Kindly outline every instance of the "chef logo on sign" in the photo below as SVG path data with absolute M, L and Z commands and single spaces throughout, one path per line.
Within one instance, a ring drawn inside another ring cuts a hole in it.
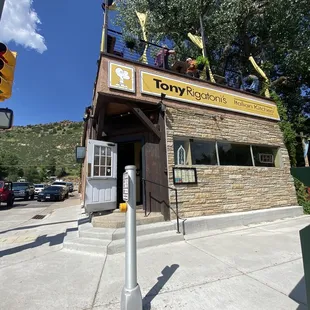
M 126 80 L 130 80 L 129 72 L 119 67 L 117 67 L 115 71 L 116 73 L 119 78 L 119 86 L 124 88 L 128 88 L 127 87 L 124 82 Z

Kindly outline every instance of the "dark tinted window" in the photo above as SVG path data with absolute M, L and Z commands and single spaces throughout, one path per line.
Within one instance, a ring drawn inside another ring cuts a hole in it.
M 62 188 L 57 186 L 50 186 L 44 189 L 46 190 L 43 191 L 53 191 L 57 192 L 62 191 Z
M 53 185 L 65 185 L 66 187 L 67 183 L 65 182 L 54 182 Z
M 253 165 L 251 155 L 250 146 L 248 145 L 225 143 L 220 142 L 219 144 L 218 142 L 218 149 L 219 155 L 220 165 L 224 165 L 245 166 L 251 166 Z
M 216 149 L 216 145 L 215 142 L 203 141 L 193 141 L 195 142 L 191 142 L 191 148 L 192 164 L 195 165 L 217 165 Z
M 24 188 L 28 187 L 29 183 L 21 182 L 14 182 L 13 184 L 13 188 Z
M 275 167 L 275 159 L 277 152 L 277 148 L 273 147 L 259 146 L 252 146 L 253 153 L 255 165 L 256 166 Z

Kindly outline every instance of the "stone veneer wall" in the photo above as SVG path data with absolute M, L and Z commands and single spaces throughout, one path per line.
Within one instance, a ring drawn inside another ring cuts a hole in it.
M 245 115 L 210 109 L 197 106 L 174 105 L 167 107 L 166 117 L 167 143 L 167 152 L 169 172 L 169 186 L 173 186 L 172 168 L 174 164 L 173 137 L 201 138 L 222 141 L 278 146 L 282 163 L 281 168 L 255 167 L 196 165 L 198 181 L 198 185 L 177 185 L 180 215 L 182 217 L 191 217 L 222 213 L 234 212 L 285 206 L 298 205 L 293 180 L 290 174 L 290 165 L 288 153 L 283 142 L 283 136 L 277 122 Z M 171 205 L 175 204 L 174 190 L 169 192 Z M 222 120 L 213 120 L 212 115 L 223 116 Z

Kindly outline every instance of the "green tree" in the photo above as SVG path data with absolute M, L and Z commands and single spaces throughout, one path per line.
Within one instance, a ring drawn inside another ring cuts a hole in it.
M 19 159 L 18 158 L 15 154 L 10 153 L 6 151 L 2 151 L 0 154 L 0 178 L 4 179 L 11 175 L 16 175 L 17 177 Z
M 18 177 L 22 178 L 24 175 L 24 170 L 22 168 L 18 168 L 18 172 L 17 173 Z
M 26 168 L 25 174 L 25 178 L 30 182 L 37 183 L 41 181 L 40 176 L 40 175 L 37 168 L 35 167 L 31 167 L 27 169 Z
M 50 175 L 55 175 L 56 171 L 56 161 L 54 157 L 52 158 L 48 161 L 48 163 L 46 167 L 47 173 Z
M 59 168 L 56 170 L 56 174 L 57 178 L 61 178 L 68 175 L 65 169 L 63 168 Z

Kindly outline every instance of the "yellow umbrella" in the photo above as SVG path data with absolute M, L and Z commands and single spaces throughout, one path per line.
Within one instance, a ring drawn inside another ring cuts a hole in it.
M 250 56 L 249 59 L 254 68 L 262 77 L 265 81 L 265 88 L 266 86 L 265 93 L 265 97 L 270 98 L 269 85 L 269 80 L 265 73 L 263 71 L 257 64 L 252 56 Z
M 208 59 L 204 52 L 203 46 L 202 39 L 200 36 L 194 35 L 190 33 L 188 33 L 188 36 L 192 42 L 202 50 L 203 58 L 204 56 L 207 60 Z M 215 79 L 214 78 L 209 64 L 207 65 L 210 77 L 211 82 L 215 83 Z
M 137 16 L 139 20 L 142 30 L 143 36 L 143 40 L 146 42 L 147 42 L 147 33 L 145 25 L 146 23 L 147 17 L 147 13 L 140 13 L 136 11 Z M 146 64 L 148 63 L 147 59 L 147 55 L 148 43 L 146 43 L 145 47 L 144 51 L 141 57 L 140 56 L 140 61 L 141 61 Z
M 105 39 L 104 30 L 104 26 L 103 24 L 102 32 L 102 36 L 101 40 L 100 51 L 103 52 L 104 48 L 104 37 Z M 110 6 L 106 9 L 114 11 L 117 10 L 116 2 L 118 1 L 114 1 L 111 6 Z

